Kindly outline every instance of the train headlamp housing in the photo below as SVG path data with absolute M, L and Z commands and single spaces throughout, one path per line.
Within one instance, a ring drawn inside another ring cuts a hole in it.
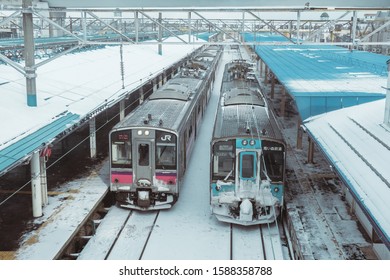
M 253 139 L 251 139 L 249 143 L 251 145 L 249 146 L 254 146 L 255 144 L 255 140 Z
M 144 135 L 147 136 L 148 136 L 150 132 L 148 131 L 150 130 L 145 130 Z
M 142 134 L 142 130 L 138 130 L 137 133 L 140 137 Z
M 279 187 L 275 187 L 274 190 L 275 193 L 278 193 L 279 191 Z
M 244 146 L 248 145 L 248 140 L 244 139 L 243 141 L 242 139 L 242 145 Z

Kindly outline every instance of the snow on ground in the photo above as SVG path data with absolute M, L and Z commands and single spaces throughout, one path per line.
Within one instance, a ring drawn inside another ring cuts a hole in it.
M 108 170 L 108 161 L 102 166 L 98 166 L 97 171 L 93 171 L 87 176 L 65 184 L 59 188 L 60 194 L 56 196 L 49 197 L 49 205 L 43 208 L 43 216 L 32 221 L 37 225 L 37 229 L 31 232 L 26 234 L 21 242 L 21 247 L 16 254 L 16 259 L 25 260 L 50 260 L 55 258 L 57 254 L 65 243 L 75 232 L 79 226 L 94 207 L 107 191 L 107 186 L 109 181 Z
M 227 224 L 220 223 L 211 215 L 209 203 L 210 196 L 209 191 L 209 177 L 210 143 L 214 118 L 219 96 L 219 91 L 221 83 L 224 64 L 229 61 L 229 56 L 224 54 L 217 74 L 213 92 L 203 120 L 201 126 L 200 132 L 192 154 L 178 202 L 173 208 L 168 211 L 161 212 L 147 248 L 144 254 L 144 259 L 228 259 L 230 256 L 230 226 Z M 153 250 L 153 248 L 159 248 L 159 250 Z

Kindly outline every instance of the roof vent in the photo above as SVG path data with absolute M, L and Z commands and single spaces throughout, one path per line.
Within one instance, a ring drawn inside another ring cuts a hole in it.
M 163 124 L 163 120 L 161 118 L 159 121 L 159 126 L 162 126 Z

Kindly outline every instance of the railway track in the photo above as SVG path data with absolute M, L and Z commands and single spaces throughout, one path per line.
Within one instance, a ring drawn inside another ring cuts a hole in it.
M 159 230 L 163 225 L 158 220 L 160 215 L 165 215 L 164 211 L 145 212 L 131 211 L 112 206 L 105 217 L 99 225 L 94 236 L 89 241 L 77 257 L 78 260 L 125 260 L 123 259 L 136 260 L 162 258 L 167 255 L 162 252 L 160 244 L 165 237 L 160 234 Z M 219 250 L 223 252 L 224 259 L 237 260 L 253 259 L 264 260 L 270 260 L 286 259 L 286 252 L 287 248 L 283 248 L 281 235 L 277 223 L 258 226 L 250 227 L 246 227 L 235 225 L 221 227 L 222 231 L 222 238 L 214 237 L 218 240 L 208 239 L 208 247 L 213 248 L 215 244 L 227 245 Z M 188 247 L 181 246 L 181 242 L 170 244 L 171 250 L 176 254 L 185 256 L 184 259 L 193 259 L 195 254 L 200 260 L 203 253 L 204 259 L 210 259 L 210 251 L 199 252 L 196 247 L 188 251 Z M 220 259 L 221 255 L 219 251 L 213 259 Z M 187 240 L 190 244 L 192 240 Z M 219 222 L 213 221 L 218 224 Z

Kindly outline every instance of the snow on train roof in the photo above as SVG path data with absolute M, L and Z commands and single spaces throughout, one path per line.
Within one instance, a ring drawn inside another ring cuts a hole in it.
M 173 81 L 171 80 L 160 89 L 154 93 L 149 97 L 150 100 L 165 99 L 174 99 L 179 100 L 186 101 L 190 99 L 194 93 L 193 89 L 198 87 L 201 80 L 197 78 L 193 78 L 189 76 L 190 77 L 178 77 Z
M 257 137 L 274 138 L 281 140 L 282 137 L 275 121 L 270 115 L 266 107 L 247 105 L 232 105 L 228 106 L 225 106 L 218 109 L 216 123 L 213 138 L 220 138 L 234 135 L 238 136 L 238 135 L 257 138 Z M 246 132 L 249 127 L 249 134 Z
M 225 106 L 242 104 L 246 104 L 260 106 L 264 106 L 266 105 L 264 100 L 260 93 L 261 92 L 257 92 L 252 89 L 244 88 L 234 88 L 224 93 L 224 104 Z
M 129 126 L 141 127 L 152 127 L 172 129 L 177 130 L 181 119 L 183 118 L 184 111 L 183 109 L 188 106 L 188 102 L 183 102 L 182 100 L 162 99 L 158 99 L 156 100 L 148 100 L 143 103 L 143 107 L 142 105 L 128 115 L 129 117 L 125 119 L 119 123 L 115 125 L 114 129 L 118 129 L 125 128 Z M 148 120 L 148 114 L 151 117 Z M 144 121 L 147 120 L 147 123 Z
M 385 100 L 376 101 L 323 114 L 309 119 L 304 122 L 304 125 L 314 141 L 319 145 L 331 163 L 346 183 L 355 197 L 360 206 L 371 219 L 383 235 L 384 241 L 389 247 L 390 241 L 390 171 L 389 167 L 390 151 L 390 128 L 385 126 L 383 122 L 385 104 Z
M 70 115 L 68 122 L 63 124 L 63 130 L 76 123 L 98 108 L 112 104 L 119 101 L 128 92 L 147 82 L 160 72 L 189 54 L 200 46 L 190 45 L 168 45 L 163 46 L 163 54 L 159 55 L 156 46 L 123 45 L 124 69 L 124 89 L 122 89 L 122 82 L 120 60 L 120 46 L 107 46 L 103 48 L 65 55 L 38 68 L 37 73 L 37 107 L 27 107 L 26 81 L 24 76 L 8 65 L 0 64 L 0 94 L 1 98 L 0 111 L 0 152 L 10 145 L 17 145 L 20 140 L 31 135 L 43 128 L 49 127 L 59 118 L 65 115 Z M 54 135 L 50 135 L 51 139 L 43 139 L 35 148 L 39 147 L 42 142 L 50 141 Z M 22 150 L 16 157 L 22 158 L 26 156 Z M 0 162 L 0 171 L 8 167 L 8 162 L 5 166 Z M 169 38 L 170 41 L 177 41 L 177 38 Z M 189 36 L 182 36 L 186 41 Z M 14 162 L 19 159 L 13 158 Z

